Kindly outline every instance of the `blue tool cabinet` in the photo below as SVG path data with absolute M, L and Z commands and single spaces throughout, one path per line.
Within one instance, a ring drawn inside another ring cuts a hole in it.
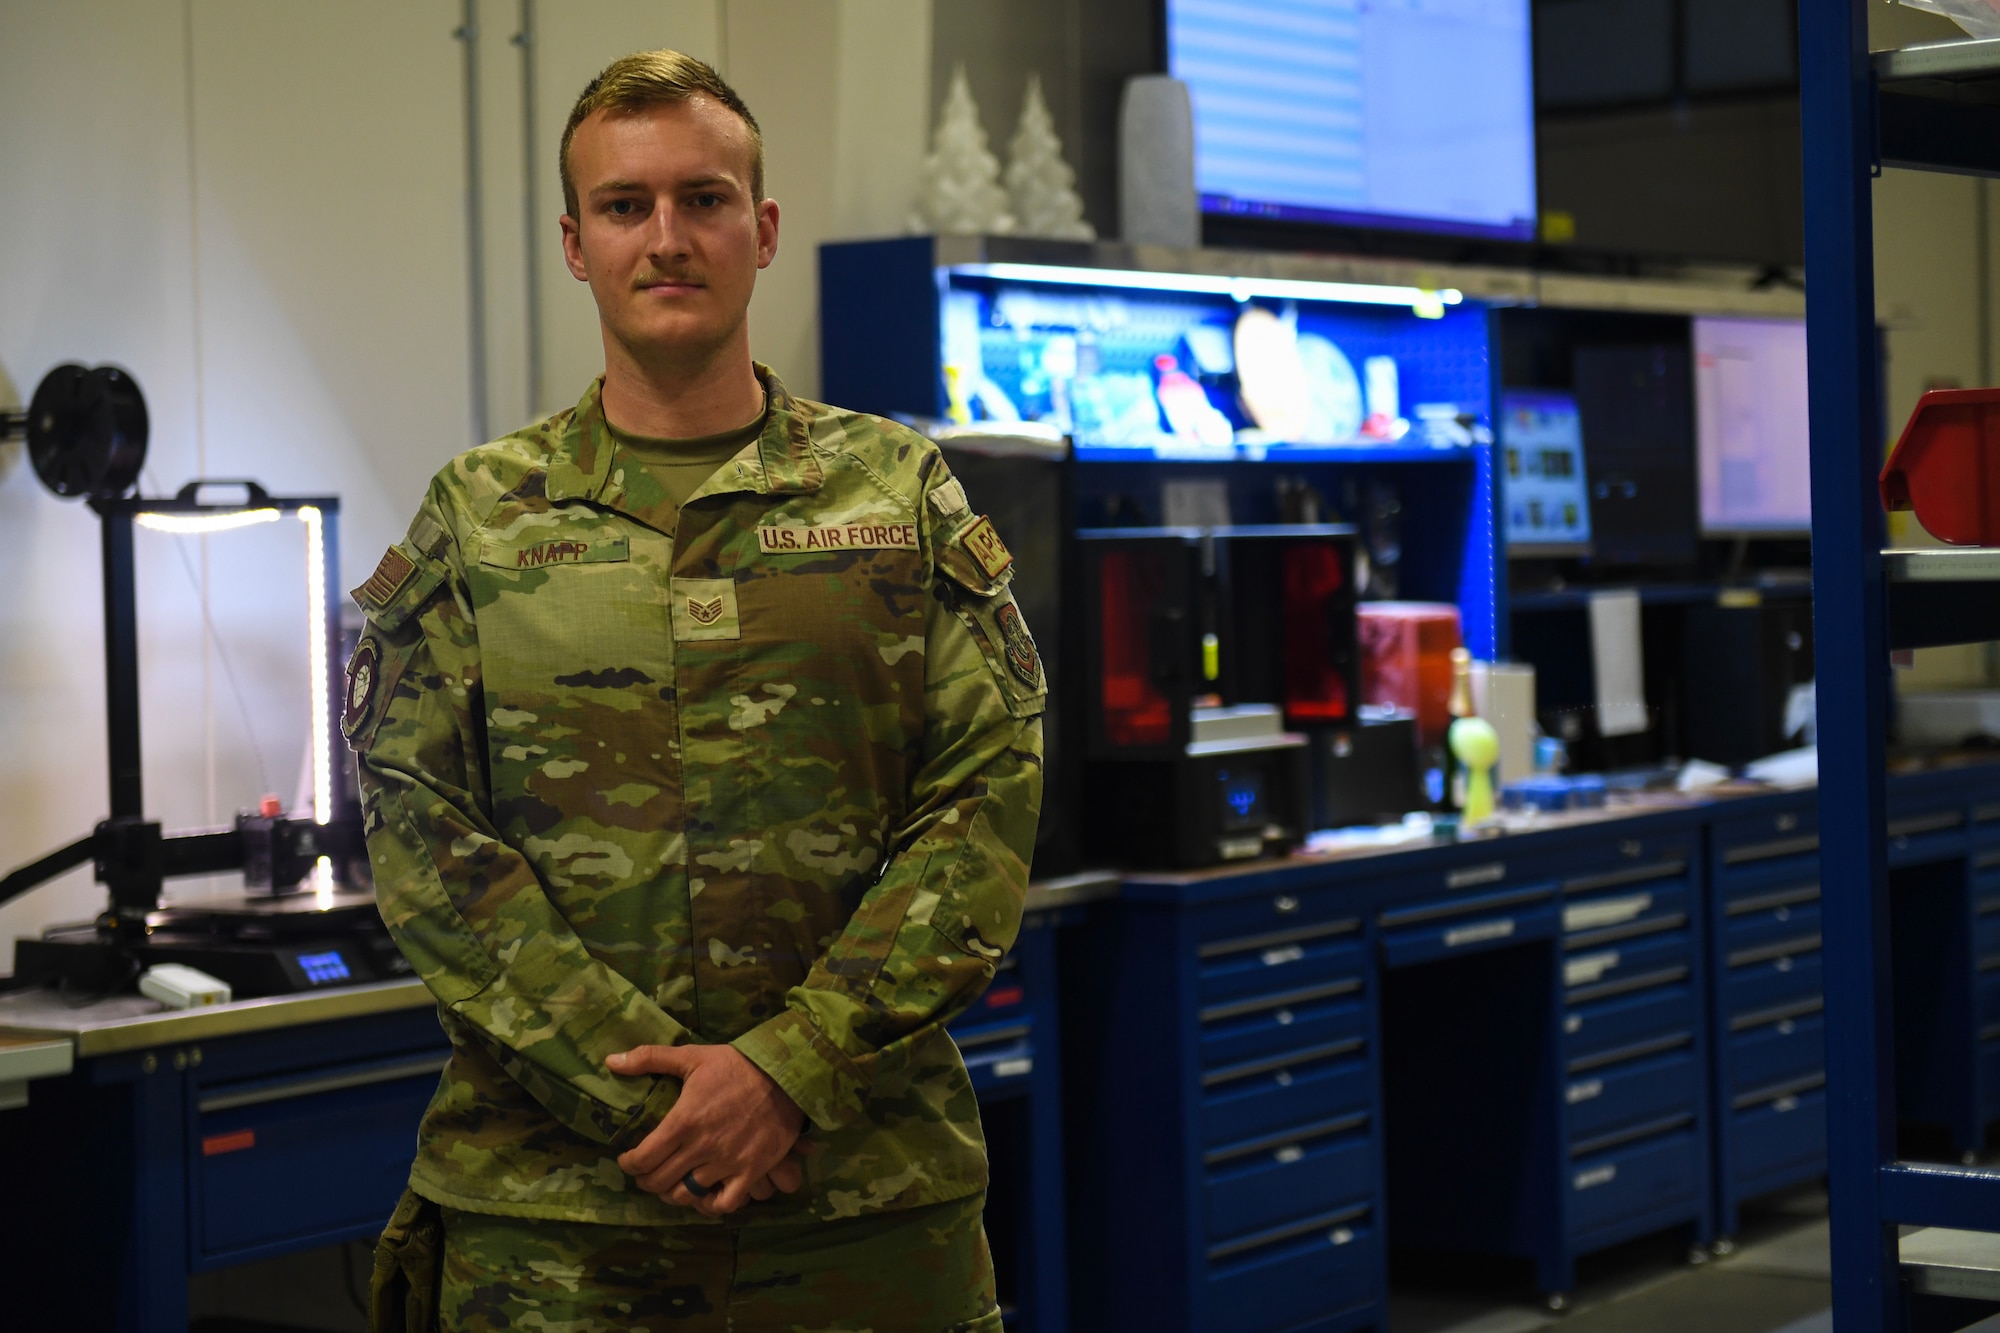
M 1241 1330 L 1380 1328 L 1384 1317 L 1386 1238 L 1407 1247 L 1519 1257 L 1557 1301 L 1572 1287 L 1577 1256 L 1670 1227 L 1701 1244 L 1711 1236 L 1700 814 L 1684 810 L 1564 830 L 1333 861 L 1134 877 L 1065 937 L 1071 1130 L 1073 1262 L 1079 1324 L 1093 1328 Z
M 1820 1176 L 1825 1172 L 1825 1028 L 1820 923 L 1819 811 L 1811 791 L 1755 798 L 1718 810 L 1709 835 L 1710 929 L 1717 1227 L 1726 1250 L 1737 1231 L 1743 1201 Z

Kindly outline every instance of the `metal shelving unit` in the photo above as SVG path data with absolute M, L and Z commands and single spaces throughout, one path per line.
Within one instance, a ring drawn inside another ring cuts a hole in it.
M 1891 649 L 1995 638 L 2000 621 L 2000 558 L 1989 552 L 1885 552 L 1876 476 L 1881 466 L 1883 426 L 1875 313 L 1871 180 L 1883 166 L 2000 176 L 2000 41 L 1951 41 L 1870 55 L 1867 39 L 1867 0 L 1809 0 L 1799 11 L 1808 305 L 1816 624 L 1829 1102 L 1828 1120 L 1835 1328 L 1841 1333 L 1887 1333 L 1907 1327 L 1909 1293 L 1928 1294 L 1937 1261 L 1926 1248 L 1936 1233 L 1916 1232 L 1897 1246 L 1899 1225 L 1983 1234 L 1951 1236 L 1951 1267 L 2000 1270 L 2000 1234 L 2000 1201 L 2000 1170 L 1897 1161 L 1884 747 Z

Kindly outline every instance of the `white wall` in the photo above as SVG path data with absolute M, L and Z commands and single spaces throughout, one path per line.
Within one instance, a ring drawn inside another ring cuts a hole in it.
M 473 438 L 459 2 L 455 0 L 76 0 L 0 6 L 0 125 L 0 403 L 20 403 L 59 361 L 116 362 L 135 374 L 152 412 L 147 492 L 170 491 L 195 475 L 257 478 L 278 492 L 339 494 L 343 502 L 342 587 L 357 585 L 406 524 L 430 473 Z M 761 280 L 752 312 L 753 349 L 802 394 L 818 390 L 815 248 L 821 239 L 899 231 L 924 146 L 930 82 L 930 0 L 543 0 L 538 6 L 537 198 L 532 238 L 524 193 L 517 0 L 479 0 L 478 43 L 488 379 L 483 411 L 492 434 L 573 401 L 602 364 L 593 306 L 560 263 L 555 145 L 574 96 L 605 62 L 632 50 L 671 44 L 716 63 L 758 114 L 769 144 L 769 189 L 784 208 L 780 258 Z M 293 797 L 306 744 L 303 555 L 296 523 L 203 539 L 140 534 L 147 809 L 172 829 L 224 822 L 266 790 Z M 85 834 L 106 811 L 97 522 L 83 507 L 54 499 L 9 446 L 0 450 L 0 746 L 13 759 L 0 776 L 0 870 Z M 0 910 L 0 973 L 11 967 L 10 939 L 98 911 L 103 893 L 82 871 Z M 523 277 L 531 245 L 542 286 L 545 365 L 541 402 L 529 402 Z

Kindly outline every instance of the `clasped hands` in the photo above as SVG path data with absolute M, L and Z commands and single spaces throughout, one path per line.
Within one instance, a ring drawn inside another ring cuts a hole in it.
M 765 1073 L 729 1044 L 643 1047 L 608 1057 L 609 1071 L 622 1076 L 665 1075 L 681 1081 L 681 1095 L 666 1116 L 639 1144 L 617 1157 L 618 1165 L 648 1191 L 668 1202 L 717 1218 L 736 1212 L 749 1201 L 770 1199 L 776 1191 L 795 1192 L 804 1180 L 798 1153 L 814 1146 L 801 1138 L 806 1119 L 797 1104 Z M 698 1197 L 685 1186 L 689 1175 L 708 1191 Z

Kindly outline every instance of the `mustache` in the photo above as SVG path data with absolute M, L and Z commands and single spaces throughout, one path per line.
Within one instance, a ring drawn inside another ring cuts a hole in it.
M 675 270 L 660 272 L 648 272 L 635 277 L 633 285 L 638 288 L 662 284 L 691 285 L 706 285 L 699 274 L 691 270 Z

